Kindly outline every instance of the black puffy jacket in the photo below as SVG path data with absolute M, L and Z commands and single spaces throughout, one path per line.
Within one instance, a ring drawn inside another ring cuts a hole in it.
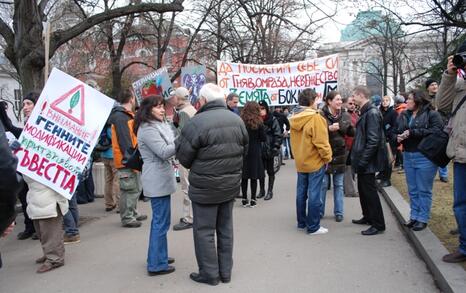
M 404 132 L 405 130 L 409 130 L 410 134 L 408 138 L 402 141 L 404 151 L 409 152 L 418 152 L 418 146 L 422 139 L 430 134 L 439 132 L 443 129 L 444 123 L 441 114 L 437 111 L 433 110 L 430 106 L 424 106 L 417 113 L 416 117 L 412 118 L 413 111 L 408 110 L 404 111 L 400 116 L 397 122 L 397 133 L 400 134 Z M 411 118 L 412 120 L 410 124 Z
M 266 135 L 266 140 L 262 146 L 262 155 L 264 159 L 271 159 L 278 154 L 281 148 L 282 141 L 283 137 L 283 131 L 280 127 L 279 120 L 268 112 L 267 118 L 264 121 L 264 127 Z
M 22 185 L 21 177 L 16 173 L 17 159 L 12 153 L 9 147 L 4 128 L 2 123 L 0 123 L 0 199 L 0 236 L 4 232 L 7 227 L 12 223 L 15 217 L 15 210 L 16 196 L 19 191 L 19 189 Z
M 183 166 L 190 170 L 189 175 L 189 197 L 194 202 L 204 204 L 217 204 L 234 199 L 239 193 L 242 174 L 243 156 L 247 155 L 248 145 L 248 133 L 244 124 L 240 117 L 228 110 L 224 101 L 216 100 L 203 105 L 197 113 L 183 128 L 180 135 L 176 140 L 176 154 L 179 161 Z
M 381 106 L 380 105 L 380 110 L 382 114 L 383 118 L 383 125 L 387 142 L 389 142 L 393 150 L 395 150 L 397 145 L 397 122 L 398 114 L 394 109 L 393 107 L 389 107 L 385 109 Z
M 372 103 L 368 102 L 361 109 L 361 113 L 356 125 L 356 130 L 350 157 L 352 167 L 356 173 L 365 174 L 375 173 L 384 170 L 388 162 L 386 143 L 383 127 L 382 116 L 379 110 Z

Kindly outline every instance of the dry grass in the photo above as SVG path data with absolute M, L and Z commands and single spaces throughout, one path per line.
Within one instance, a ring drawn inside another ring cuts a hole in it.
M 433 198 L 431 214 L 431 218 L 429 222 L 429 227 L 435 235 L 439 238 L 442 243 L 450 252 L 454 252 L 458 247 L 458 235 L 451 235 L 449 231 L 456 228 L 456 222 L 453 211 L 453 169 L 451 164 L 448 166 L 449 170 L 449 182 L 445 183 L 440 181 L 437 173 L 433 189 Z M 392 177 L 392 184 L 401 194 L 405 198 L 407 202 L 409 202 L 409 198 L 404 174 L 399 174 L 394 170 Z M 466 263 L 463 263 L 463 267 L 466 271 Z

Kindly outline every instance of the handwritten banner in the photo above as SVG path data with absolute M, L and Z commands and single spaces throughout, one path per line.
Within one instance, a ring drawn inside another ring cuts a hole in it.
M 192 105 L 196 105 L 198 101 L 199 92 L 202 87 L 206 82 L 206 67 L 203 65 L 196 66 L 187 66 L 182 68 L 181 73 L 181 78 L 182 86 L 188 89 L 191 93 L 190 98 L 190 102 Z
M 169 97 L 170 93 L 172 90 L 172 84 L 166 67 L 163 67 L 151 73 L 136 81 L 132 84 L 133 86 L 134 92 L 139 103 L 146 97 L 154 95 L 160 95 L 164 97 L 164 99 Z
M 53 189 L 69 200 L 78 186 L 80 176 L 84 170 L 113 106 L 114 101 L 91 87 L 59 70 L 54 68 L 29 118 L 19 139 L 21 146 L 16 152 L 19 161 L 17 171 Z
M 236 92 L 240 97 L 239 101 L 241 107 L 248 101 L 259 101 L 264 100 L 274 106 L 293 105 L 298 103 L 298 94 L 303 90 L 307 88 L 315 89 L 320 99 L 330 91 L 337 89 L 338 73 L 338 54 L 292 63 L 264 65 L 233 63 L 221 61 L 217 61 L 217 77 L 218 85 L 225 90 L 226 94 L 230 92 Z

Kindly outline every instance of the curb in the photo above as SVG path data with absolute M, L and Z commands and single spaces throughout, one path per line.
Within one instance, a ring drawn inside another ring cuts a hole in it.
M 466 292 L 466 272 L 460 265 L 446 263 L 441 260 L 444 255 L 449 253 L 439 240 L 428 227 L 422 231 L 415 232 L 403 225 L 408 220 L 405 216 L 409 215 L 410 209 L 409 205 L 394 187 L 379 188 L 379 190 L 394 213 L 407 237 L 411 242 L 417 252 L 424 261 L 432 274 L 437 285 L 443 293 L 461 293 Z

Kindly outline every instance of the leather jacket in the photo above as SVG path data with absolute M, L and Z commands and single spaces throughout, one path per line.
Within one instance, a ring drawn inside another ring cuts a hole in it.
M 383 171 L 388 162 L 387 150 L 385 145 L 386 141 L 383 128 L 383 119 L 381 114 L 377 107 L 368 102 L 361 109 L 360 117 L 356 124 L 356 131 L 350 157 L 352 167 L 356 173 L 363 174 L 369 174 Z

